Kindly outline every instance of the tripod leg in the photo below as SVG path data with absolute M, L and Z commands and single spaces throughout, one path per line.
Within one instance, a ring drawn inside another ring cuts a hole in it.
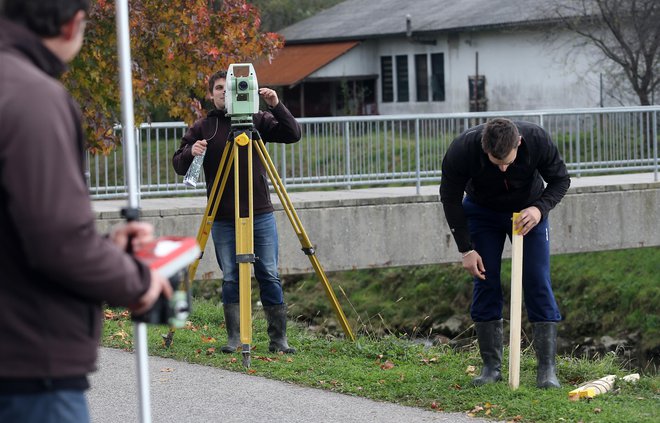
M 250 367 L 250 347 L 252 336 L 251 293 L 251 264 L 254 259 L 252 244 L 253 245 L 252 222 L 251 218 L 236 219 L 236 253 L 239 271 L 239 297 L 240 319 L 240 334 L 242 349 L 243 363 L 244 367 Z
M 200 225 L 197 235 L 197 241 L 203 253 L 219 206 L 221 196 L 224 190 L 229 174 L 229 166 L 226 165 L 232 162 L 234 153 L 231 147 L 231 143 L 228 142 L 225 146 L 209 197 L 207 203 L 204 216 Z M 197 268 L 203 254 L 189 266 L 188 270 L 190 281 L 194 280 Z
M 230 170 L 228 164 L 232 162 L 234 153 L 231 147 L 231 143 L 228 142 L 225 146 L 206 206 L 205 213 L 199 228 L 196 239 L 202 253 L 188 268 L 189 281 L 193 281 L 198 266 L 204 252 L 219 205 L 221 196 L 227 181 Z M 173 341 L 175 329 L 171 327 L 166 335 L 162 335 L 164 346 L 168 349 Z
M 317 275 L 321 281 L 327 295 L 344 331 L 345 335 L 354 341 L 355 337 L 351 329 L 349 324 L 323 269 L 318 259 L 315 254 L 315 250 L 309 239 L 297 214 L 273 163 L 262 140 L 257 140 L 257 152 L 268 173 L 269 177 L 286 213 L 301 244 L 303 252 L 307 255 Z
M 253 220 L 253 191 L 252 168 L 252 142 L 251 137 L 241 133 L 235 140 L 233 148 L 234 168 L 234 176 L 236 243 L 236 260 L 238 264 L 239 275 L 240 338 L 241 336 L 243 367 L 250 367 L 251 355 L 252 326 L 251 305 L 251 265 L 255 262 L 254 251 Z M 247 149 L 243 153 L 247 154 L 248 213 L 246 217 L 241 217 L 240 202 L 239 163 L 240 150 Z

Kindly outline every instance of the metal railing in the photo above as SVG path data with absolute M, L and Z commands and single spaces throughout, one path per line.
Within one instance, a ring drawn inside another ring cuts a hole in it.
M 654 172 L 657 181 L 659 172 L 658 145 L 659 106 L 502 112 L 312 118 L 299 118 L 303 134 L 302 140 L 295 144 L 268 143 L 267 148 L 287 189 L 323 189 L 415 184 L 418 189 L 422 184 L 439 182 L 441 175 L 441 161 L 448 146 L 455 137 L 468 128 L 494 117 L 504 117 L 535 122 L 548 130 L 573 176 L 579 176 L 636 172 Z M 176 175 L 171 164 L 171 159 L 188 127 L 182 122 L 141 124 L 136 130 L 141 196 L 160 196 L 205 193 L 203 176 L 195 189 L 184 186 L 182 176 Z M 125 197 L 123 151 L 119 148 L 108 156 L 88 156 L 90 193 L 94 199 Z

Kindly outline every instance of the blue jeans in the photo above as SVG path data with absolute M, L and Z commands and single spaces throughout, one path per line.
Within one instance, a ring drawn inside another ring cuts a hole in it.
M 469 230 L 473 246 L 482 258 L 486 271 L 486 280 L 474 278 L 473 298 L 471 308 L 471 316 L 474 322 L 483 322 L 502 319 L 503 297 L 500 274 L 502 255 L 505 239 L 511 238 L 512 224 L 512 213 L 494 211 L 476 204 L 467 196 L 462 203 L 468 220 Z M 550 276 L 549 220 L 545 218 L 524 237 L 523 246 L 523 296 L 528 318 L 531 323 L 540 322 L 556 322 L 562 319 L 552 291 Z
M 84 391 L 72 390 L 56 390 L 56 391 L 33 394 L 0 394 L 0 422 L 7 423 L 86 423 L 90 422 L 88 407 Z
M 283 297 L 282 286 L 278 270 L 278 236 L 276 223 L 273 213 L 255 215 L 253 219 L 254 239 L 254 251 L 256 258 L 254 265 L 254 275 L 259 284 L 261 302 L 265 306 L 279 305 L 283 303 Z M 234 219 L 222 219 L 214 222 L 211 230 L 217 261 L 223 273 L 222 298 L 223 304 L 239 303 L 239 272 L 236 260 L 235 231 Z

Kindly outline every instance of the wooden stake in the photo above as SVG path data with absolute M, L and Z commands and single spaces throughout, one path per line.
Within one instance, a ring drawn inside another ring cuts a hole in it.
M 522 290 L 523 247 L 523 236 L 515 228 L 513 224 L 519 216 L 519 213 L 513 213 L 512 224 L 512 258 L 511 281 L 510 320 L 510 339 L 509 343 L 510 347 L 509 362 L 509 387 L 514 390 L 519 388 L 520 364 L 521 324 Z

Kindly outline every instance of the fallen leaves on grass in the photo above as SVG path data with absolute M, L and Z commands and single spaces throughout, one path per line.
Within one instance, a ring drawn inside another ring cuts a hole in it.
M 104 312 L 104 319 L 107 320 L 121 320 L 126 319 L 130 317 L 130 314 L 128 310 L 125 310 L 119 313 L 117 313 L 113 310 L 109 309 L 105 309 Z
M 430 408 L 439 411 L 443 411 L 443 408 L 439 406 L 439 404 L 435 401 L 434 401 L 430 404 Z
M 481 413 L 482 416 L 490 416 L 493 411 L 493 410 L 497 408 L 497 406 L 492 404 L 488 402 L 487 402 L 482 405 L 481 404 L 475 405 L 473 409 L 468 412 L 468 416 L 473 417 L 474 417 L 478 414 Z M 518 416 L 513 420 L 516 421 L 518 420 L 515 420 Z
M 385 370 L 389 370 L 395 367 L 394 363 L 388 360 L 386 360 L 386 362 L 381 365 L 380 364 L 381 369 Z
M 128 333 L 123 330 L 121 330 L 116 332 L 112 335 L 113 340 L 114 339 L 118 339 L 125 340 L 129 337 Z

